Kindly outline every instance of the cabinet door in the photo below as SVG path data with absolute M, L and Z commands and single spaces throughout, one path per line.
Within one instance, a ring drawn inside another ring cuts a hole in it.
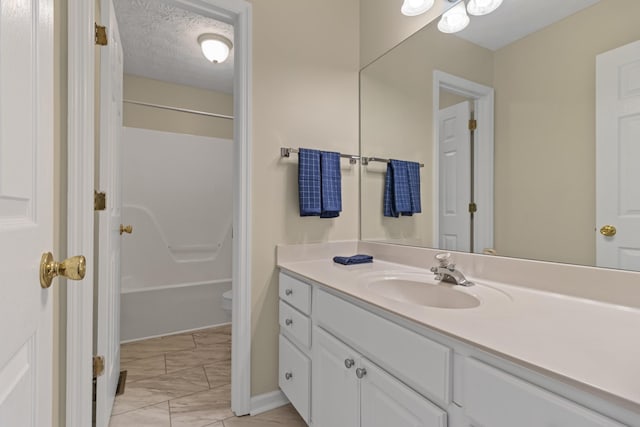
M 463 386 L 463 408 L 467 416 L 474 421 L 472 425 L 480 425 L 490 427 L 529 427 L 550 426 L 603 427 L 623 427 L 623 425 L 566 399 L 545 390 L 475 359 L 467 358 L 465 362 Z
M 309 423 L 310 403 L 310 390 L 311 364 L 310 360 L 291 343 L 286 337 L 281 334 L 279 338 L 279 385 L 282 390 L 307 424 Z
M 361 422 L 360 427 L 447 427 L 447 413 L 382 370 L 366 360 L 362 360 L 358 367 L 366 370 L 361 382 Z
M 359 425 L 359 415 L 360 411 L 358 381 L 356 374 L 357 353 L 347 346 L 320 328 L 314 327 L 313 333 L 312 376 L 312 419 L 314 427 L 353 427 Z

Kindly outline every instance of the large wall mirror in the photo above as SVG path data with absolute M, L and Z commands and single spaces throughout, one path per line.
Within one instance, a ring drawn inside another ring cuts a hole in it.
M 415 161 L 425 165 L 420 170 L 422 213 L 395 218 L 382 215 L 387 162 L 371 161 L 361 167 L 361 240 L 483 253 L 494 251 L 502 256 L 634 270 L 640 270 L 640 40 L 640 0 L 505 0 L 502 6 L 491 15 L 472 17 L 468 28 L 457 34 L 443 34 L 437 28 L 437 19 L 361 70 L 361 156 Z

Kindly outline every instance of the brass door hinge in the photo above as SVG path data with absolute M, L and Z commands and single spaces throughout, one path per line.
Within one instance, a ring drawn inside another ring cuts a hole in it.
M 469 213 L 476 213 L 477 211 L 477 206 L 475 202 L 470 202 L 469 205 L 468 210 L 469 208 Z
M 106 193 L 102 192 L 99 192 L 94 190 L 94 210 L 97 211 L 101 211 L 106 209 Z
M 473 131 L 477 129 L 477 120 L 473 119 L 470 119 L 469 122 L 469 130 Z
M 103 375 L 105 366 L 105 361 L 103 356 L 93 356 L 93 377 L 96 378 L 102 375 Z
M 96 22 L 95 27 L 95 44 L 98 45 L 102 46 L 106 46 L 108 43 L 106 28 L 105 26 L 99 26 Z

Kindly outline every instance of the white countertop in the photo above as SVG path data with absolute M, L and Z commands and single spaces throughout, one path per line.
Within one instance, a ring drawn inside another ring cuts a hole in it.
M 480 306 L 468 309 L 447 309 L 427 307 L 394 301 L 371 291 L 363 283 L 363 276 L 386 272 L 412 272 L 433 276 L 428 270 L 377 260 L 370 264 L 347 266 L 336 264 L 329 258 L 307 261 L 280 261 L 278 266 L 293 273 L 435 330 L 579 387 L 640 414 L 640 310 L 636 309 L 488 281 L 473 277 L 467 277 L 479 285 L 470 288 L 456 287 L 457 290 L 475 295 L 481 302 Z

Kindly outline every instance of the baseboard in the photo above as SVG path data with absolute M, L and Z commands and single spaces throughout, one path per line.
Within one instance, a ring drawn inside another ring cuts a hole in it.
M 276 390 L 274 391 L 251 397 L 250 410 L 250 415 L 253 416 L 285 405 L 290 402 L 281 390 Z
M 144 337 L 127 340 L 121 340 L 120 345 L 130 343 L 147 340 L 149 339 L 165 337 L 174 335 L 178 335 L 192 332 L 196 332 L 202 330 L 211 329 L 223 326 L 229 325 L 232 323 L 230 322 L 221 323 L 215 324 L 194 328 L 182 330 L 171 332 L 164 334 L 153 335 Z

